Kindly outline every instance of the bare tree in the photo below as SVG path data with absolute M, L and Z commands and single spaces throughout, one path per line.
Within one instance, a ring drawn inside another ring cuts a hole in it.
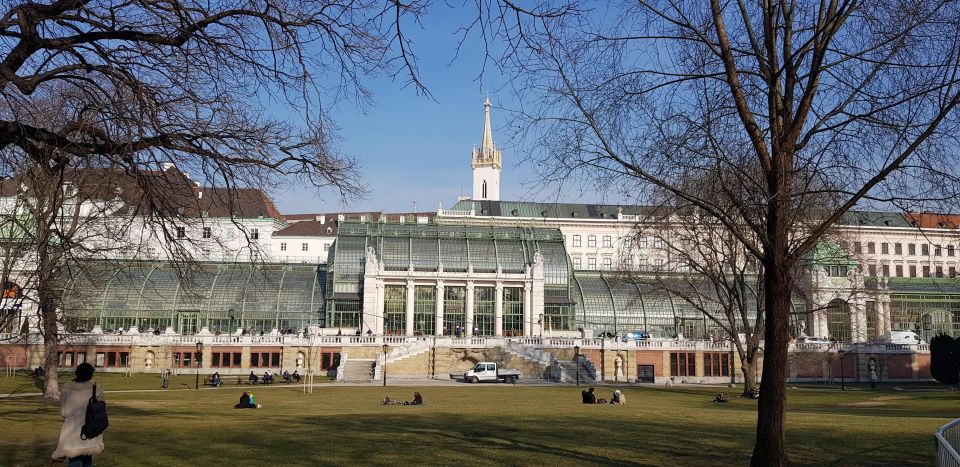
M 545 168 L 543 179 L 560 181 L 576 172 L 587 171 L 602 177 L 604 184 L 625 197 L 645 200 L 652 189 L 667 191 L 714 218 L 763 266 L 764 348 L 763 379 L 752 464 L 766 466 L 788 464 L 784 433 L 784 398 L 794 266 L 849 209 L 871 203 L 919 206 L 957 200 L 956 107 L 960 100 L 960 5 L 946 1 L 720 2 L 642 0 L 622 3 L 599 12 L 570 8 L 557 15 L 553 4 L 523 10 L 505 1 L 492 19 L 502 26 L 487 28 L 508 44 L 492 56 L 519 78 L 513 82 L 521 94 L 523 128 L 530 136 L 532 159 Z M 716 199 L 716 190 L 703 191 L 682 181 L 720 170 L 723 199 Z
M 90 259 L 90 251 L 111 245 L 84 227 L 87 215 L 71 197 L 92 197 L 106 202 L 95 203 L 119 234 L 147 224 L 170 249 L 167 256 L 178 262 L 190 261 L 194 253 L 185 242 L 177 242 L 176 227 L 190 209 L 202 209 L 193 190 L 185 190 L 183 177 L 165 176 L 168 163 L 199 177 L 191 182 L 224 188 L 217 194 L 230 209 L 243 207 L 243 189 L 268 189 L 294 178 L 318 191 L 330 189 L 346 199 L 363 193 L 355 161 L 337 151 L 332 110 L 346 97 L 364 106 L 369 97 L 363 80 L 380 74 L 402 75 L 423 92 L 400 22 L 420 15 L 420 3 L 309 0 L 305 1 L 257 0 L 240 4 L 199 2 L 189 0 L 104 3 L 68 0 L 14 2 L 0 10 L 0 167 L 17 169 L 18 182 L 26 185 L 34 267 L 31 274 L 47 350 L 46 397 L 56 397 L 56 350 L 58 288 L 74 259 Z M 126 212 L 121 215 L 103 190 L 116 190 Z M 87 179 L 94 173 L 108 181 Z M 125 215 L 138 221 L 116 221 Z

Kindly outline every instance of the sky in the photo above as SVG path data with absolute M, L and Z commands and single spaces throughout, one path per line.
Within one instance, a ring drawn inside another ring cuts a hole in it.
M 346 211 L 373 211 L 406 212 L 414 210 L 414 200 L 418 211 L 436 211 L 440 202 L 448 209 L 457 201 L 458 194 L 470 194 L 472 183 L 470 160 L 471 147 L 480 143 L 484 116 L 483 100 L 489 95 L 493 106 L 491 113 L 495 141 L 503 150 L 503 169 L 501 177 L 501 200 L 534 200 L 538 195 L 532 194 L 529 182 L 532 172 L 511 147 L 517 145 L 505 130 L 506 111 L 498 112 L 498 107 L 511 107 L 511 96 L 505 92 L 498 93 L 505 81 L 492 64 L 484 64 L 483 43 L 475 37 L 462 46 L 457 56 L 458 28 L 469 23 L 475 11 L 468 8 L 450 8 L 440 4 L 424 18 L 421 25 L 407 23 L 407 33 L 413 41 L 413 49 L 417 56 L 420 76 L 433 98 L 418 95 L 413 87 L 406 86 L 402 76 L 397 79 L 385 77 L 367 82 L 375 103 L 364 112 L 348 102 L 340 104 L 334 115 L 340 130 L 339 150 L 361 162 L 363 180 L 370 190 L 364 198 L 344 205 L 335 193 L 322 193 L 294 187 L 272 193 L 278 208 L 286 214 Z

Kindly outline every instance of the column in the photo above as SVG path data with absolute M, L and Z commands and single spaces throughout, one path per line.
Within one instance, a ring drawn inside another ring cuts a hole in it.
M 495 324 L 494 335 L 498 337 L 503 337 L 503 286 L 502 282 L 498 281 L 495 287 Z
M 384 335 L 385 325 L 385 293 L 383 281 L 377 281 L 376 313 L 373 332 L 379 335 Z
M 465 311 L 465 328 L 467 337 L 473 337 L 474 317 L 474 302 L 475 286 L 473 281 L 468 281 L 466 288 Z
M 414 336 L 414 304 L 415 288 L 412 280 L 408 280 L 406 293 L 406 317 L 405 322 L 406 326 L 406 330 L 405 334 L 408 336 Z
M 438 280 L 436 287 L 436 320 L 435 335 L 439 336 L 443 334 L 443 321 L 444 299 L 444 285 L 442 280 Z
M 531 297 L 532 293 L 532 286 L 530 282 L 525 282 L 524 287 L 524 295 L 523 304 L 524 308 L 523 313 L 524 320 L 523 333 L 524 336 L 531 336 L 533 324 L 532 321 Z

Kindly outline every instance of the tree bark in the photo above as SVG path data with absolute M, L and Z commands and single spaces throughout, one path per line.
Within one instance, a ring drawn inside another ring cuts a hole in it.
M 765 277 L 765 337 L 762 384 L 758 406 L 756 441 L 750 466 L 759 467 L 784 466 L 789 463 L 785 447 L 785 393 L 786 369 L 789 329 L 789 317 L 791 297 L 790 275 L 787 269 L 773 259 Z
M 39 306 L 43 333 L 44 357 L 44 379 L 43 398 L 59 401 L 60 395 L 58 377 L 58 366 L 59 334 L 56 308 L 49 296 L 51 292 L 48 286 L 42 285 L 38 288 Z
M 756 385 L 756 380 L 757 354 L 756 349 L 751 349 L 741 356 L 741 370 L 744 380 L 743 391 L 741 395 L 743 397 L 751 397 L 751 391 Z

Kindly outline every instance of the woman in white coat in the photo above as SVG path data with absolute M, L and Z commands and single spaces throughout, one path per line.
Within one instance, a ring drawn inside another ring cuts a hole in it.
M 90 363 L 82 363 L 75 370 L 76 377 L 74 381 L 64 384 L 61 390 L 61 415 L 64 419 L 57 447 L 51 457 L 55 459 L 68 458 L 70 467 L 87 467 L 92 466 L 92 455 L 99 454 L 104 448 L 102 435 L 87 440 L 81 439 L 81 429 L 84 424 L 86 410 L 95 382 L 92 378 L 95 369 Z M 97 383 L 97 398 L 102 400 L 103 394 L 102 387 Z

